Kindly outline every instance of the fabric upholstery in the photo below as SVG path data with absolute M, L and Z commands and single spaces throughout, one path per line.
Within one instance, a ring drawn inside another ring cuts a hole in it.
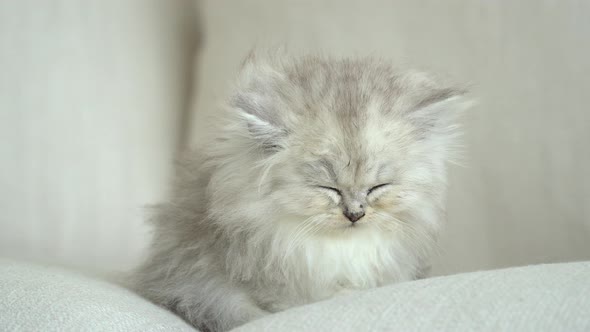
M 590 331 L 590 262 L 543 265 L 479 272 L 427 279 L 399 284 L 357 293 L 271 315 L 238 328 L 235 332 L 288 331 Z M 119 286 L 58 268 L 5 261 L 0 261 L 0 331 L 142 331 L 152 332 L 165 331 L 196 331 L 177 316 L 148 302 Z
M 76 331 L 145 332 L 196 331 L 179 318 L 119 286 L 53 267 L 37 266 L 7 261 L 0 261 L 0 331 L 28 331 L 58 332 Z
M 241 327 L 237 331 L 243 332 L 276 331 L 483 331 L 590 331 L 590 262 L 580 263 L 545 265 L 463 274 L 405 283 L 368 291 L 279 313 Z

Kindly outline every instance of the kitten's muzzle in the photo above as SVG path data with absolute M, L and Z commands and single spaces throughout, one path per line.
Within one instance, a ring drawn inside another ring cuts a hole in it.
M 365 216 L 365 212 L 361 210 L 362 211 L 353 211 L 355 212 L 348 211 L 344 211 L 344 213 L 343 213 L 350 222 L 354 223 L 360 219 Z

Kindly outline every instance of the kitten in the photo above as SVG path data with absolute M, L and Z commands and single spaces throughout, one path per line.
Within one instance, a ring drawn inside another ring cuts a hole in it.
M 371 59 L 333 59 L 311 56 L 296 58 L 250 56 L 245 62 L 225 108 L 213 144 L 181 162 L 172 199 L 159 207 L 155 220 L 155 234 L 149 260 L 136 272 L 136 289 L 147 298 L 176 312 L 196 327 L 213 331 L 224 331 L 268 314 L 341 294 L 421 277 L 425 272 L 444 218 L 446 163 L 451 157 L 457 136 L 456 117 L 468 104 L 461 91 L 441 84 L 422 73 L 396 70 L 386 63 Z

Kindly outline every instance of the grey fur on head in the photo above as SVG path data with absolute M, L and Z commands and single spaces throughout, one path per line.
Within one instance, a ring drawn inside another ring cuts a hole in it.
M 396 69 L 385 62 L 372 59 L 336 59 L 314 56 L 261 56 L 255 53 L 245 61 L 208 148 L 191 154 L 181 162 L 172 199 L 159 207 L 154 219 L 155 233 L 149 259 L 135 272 L 135 290 L 154 302 L 173 310 L 195 326 L 213 331 L 224 331 L 264 315 L 349 292 L 417 278 L 427 269 L 445 213 L 446 161 L 452 158 L 458 135 L 457 115 L 469 105 L 461 91 L 440 83 L 423 73 Z

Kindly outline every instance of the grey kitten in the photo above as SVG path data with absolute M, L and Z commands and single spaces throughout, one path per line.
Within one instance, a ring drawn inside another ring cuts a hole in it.
M 169 308 L 197 327 L 213 331 L 224 331 L 271 313 L 349 292 L 417 278 L 426 270 L 443 220 L 446 182 L 446 162 L 451 158 L 457 135 L 456 115 L 468 106 L 462 91 L 441 84 L 423 73 L 397 70 L 384 62 L 371 59 L 334 59 L 312 56 L 295 58 L 250 56 L 245 62 L 224 110 L 213 141 L 208 148 L 185 159 L 180 166 L 173 196 L 169 202 L 161 205 L 155 218 L 155 235 L 149 259 L 136 272 L 136 289 L 153 302 Z

